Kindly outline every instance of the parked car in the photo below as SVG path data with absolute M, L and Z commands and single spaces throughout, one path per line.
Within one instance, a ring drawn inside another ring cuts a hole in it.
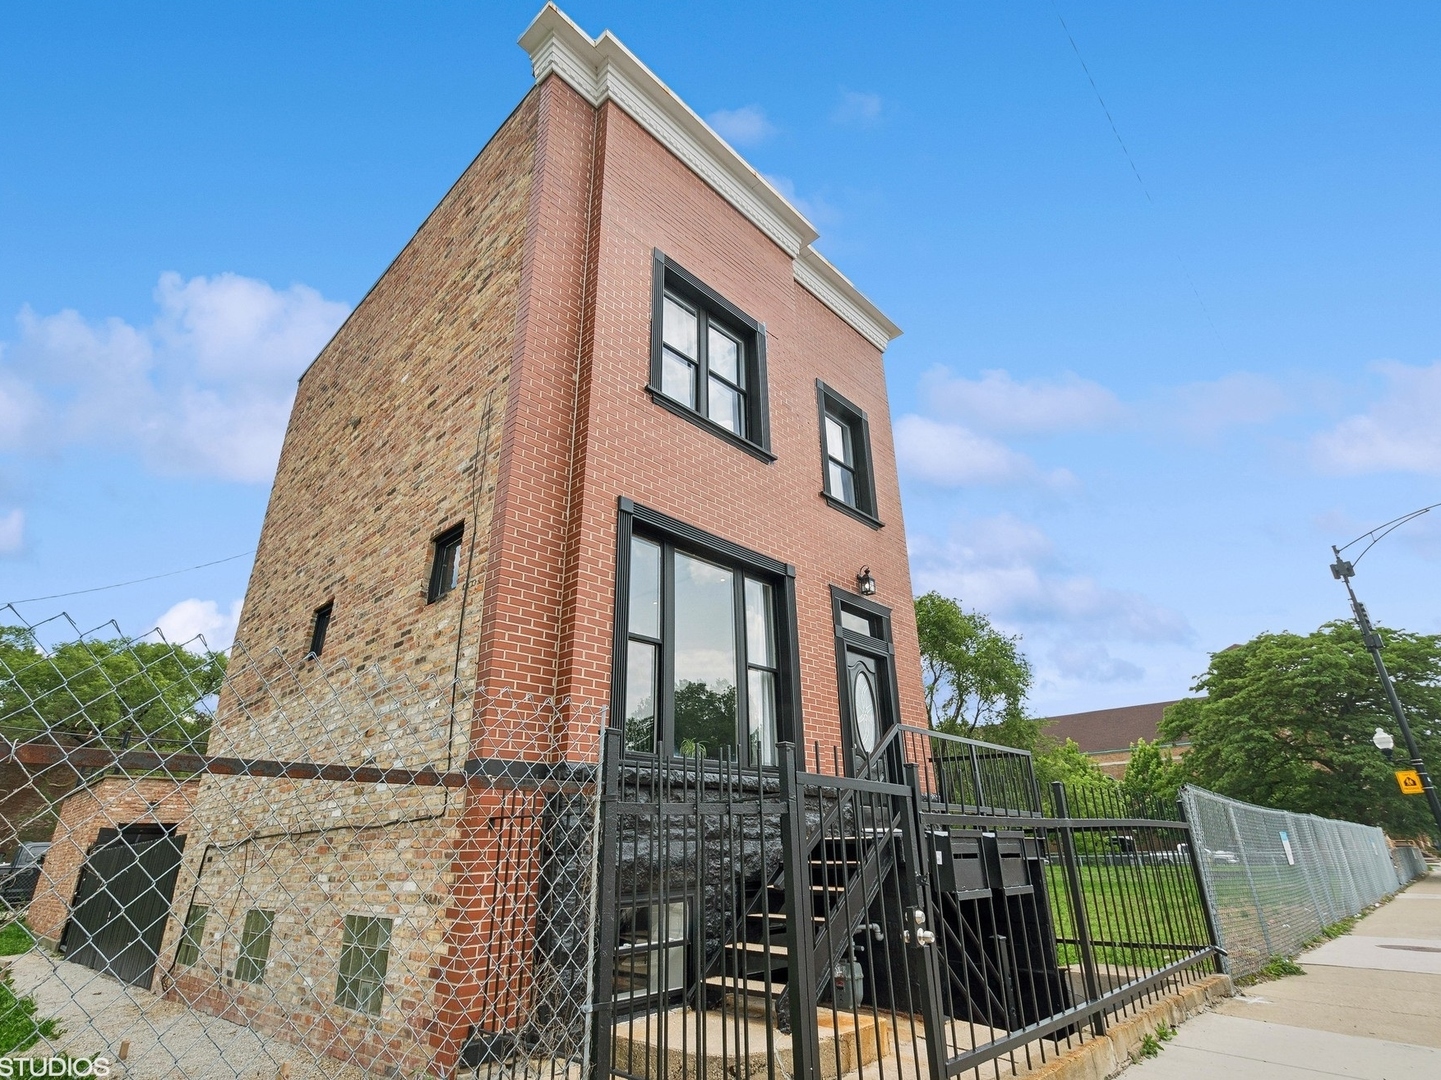
M 12 910 L 26 907 L 33 896 L 46 854 L 51 846 L 49 842 L 30 842 L 20 844 L 10 864 L 0 868 L 0 904 Z

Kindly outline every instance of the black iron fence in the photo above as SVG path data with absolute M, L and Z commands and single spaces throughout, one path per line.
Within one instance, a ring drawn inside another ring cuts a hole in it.
M 941 1079 L 1008 1063 L 1033 1068 L 1105 1029 L 1114 1019 L 1219 969 L 1219 957 L 1190 850 L 1190 830 L 1173 810 L 1132 807 L 1098 793 L 1039 792 L 1027 753 L 911 728 L 895 728 L 859 779 L 805 771 L 793 748 L 783 747 L 779 770 L 625 754 L 619 734 L 609 737 L 602 767 L 596 1058 L 601 1075 L 629 1080 L 707 1077 L 929 1076 Z

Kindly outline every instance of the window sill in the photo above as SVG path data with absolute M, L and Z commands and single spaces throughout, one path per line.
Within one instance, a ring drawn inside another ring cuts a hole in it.
M 667 396 L 654 386 L 648 385 L 644 387 L 654 403 L 727 442 L 753 457 L 768 464 L 773 463 L 777 457 L 761 446 L 743 438 Z
M 872 515 L 836 498 L 827 492 L 821 491 L 821 496 L 831 507 L 848 515 L 866 524 L 874 529 L 880 529 L 884 527 L 884 523 Z

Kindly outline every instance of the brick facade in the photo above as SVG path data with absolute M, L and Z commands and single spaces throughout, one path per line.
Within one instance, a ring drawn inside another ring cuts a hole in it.
M 874 600 L 891 608 L 901 722 L 920 723 L 925 711 L 881 349 L 798 282 L 792 255 L 613 100 L 596 106 L 554 74 L 528 94 L 302 378 L 245 602 L 231 686 L 222 698 L 211 746 L 215 753 L 454 770 L 477 758 L 592 762 L 611 691 L 618 501 L 624 497 L 795 568 L 802 741 L 819 743 L 826 764 L 841 737 L 831 587 L 854 591 L 857 570 L 868 565 L 879 585 Z M 173 954 L 186 905 L 204 901 L 212 912 L 198 963 L 165 976 L 172 994 L 323 1048 L 335 1037 L 373 1068 L 452 1060 L 478 1008 L 504 1013 L 528 976 L 512 968 L 534 932 L 542 805 L 491 791 L 386 790 L 386 813 L 360 784 L 321 794 L 308 782 L 208 777 L 201 786 L 195 842 L 188 844 L 162 963 Z M 772 461 L 762 461 L 654 403 L 649 394 L 653 251 L 662 251 L 766 327 Z M 824 500 L 815 382 L 822 380 L 868 413 L 880 529 L 838 511 Z M 358 1016 L 333 1002 L 342 919 L 356 913 L 394 917 L 393 966 L 379 1017 Z M 415 703 L 371 717 L 340 706 L 313 709 L 316 688 L 339 677 L 356 686 L 414 677 L 476 688 L 473 701 Z M 238 932 L 248 908 L 275 909 L 273 959 L 262 988 L 234 980 Z M 432 537 L 462 521 L 466 530 L 460 587 L 435 604 L 425 602 Z M 313 610 L 331 600 L 335 611 L 321 658 L 305 659 Z M 499 815 L 527 823 L 497 835 Z
M 59 803 L 57 820 L 35 893 L 26 914 L 27 926 L 51 947 L 58 945 L 70 913 L 70 907 L 82 867 L 101 830 L 129 825 L 173 825 L 178 833 L 185 834 L 199 788 L 198 781 L 180 782 L 167 778 L 137 778 L 110 776 L 76 789 Z

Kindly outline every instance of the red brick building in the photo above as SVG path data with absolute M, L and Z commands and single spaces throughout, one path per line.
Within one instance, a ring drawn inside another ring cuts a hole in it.
M 211 753 L 450 770 L 516 762 L 593 763 L 604 716 L 637 753 L 690 754 L 771 766 L 781 741 L 819 747 L 823 768 L 859 769 L 886 726 L 925 715 L 882 354 L 899 329 L 813 248 L 813 226 L 610 33 L 593 40 L 550 5 L 521 36 L 536 82 L 301 379 L 244 606 L 233 678 L 212 733 Z M 206 1009 L 287 1031 L 323 1049 L 338 1039 L 375 1065 L 452 1059 L 479 1011 L 502 1014 L 527 977 L 493 942 L 533 934 L 530 911 L 499 902 L 527 891 L 538 873 L 543 807 L 532 797 L 421 788 L 389 791 L 381 817 L 373 793 L 319 800 L 299 782 L 209 777 L 203 783 L 168 943 L 179 953 L 165 984 Z M 402 716 L 323 715 L 254 704 L 282 685 L 303 696 L 341 663 L 355 679 L 450 679 L 468 695 Z M 346 983 L 344 955 L 367 933 L 387 950 L 388 973 L 366 994 Z M 494 824 L 502 810 L 527 822 L 498 842 Z
M 1141 739 L 1154 743 L 1161 739 L 1159 728 L 1165 709 L 1177 702 L 1173 700 L 1048 717 L 1044 722 L 1044 734 L 1061 742 L 1072 740 L 1107 774 L 1118 780 L 1124 776 L 1135 743 Z M 1190 745 L 1187 741 L 1176 743 L 1163 740 L 1162 744 L 1178 757 L 1186 752 Z

